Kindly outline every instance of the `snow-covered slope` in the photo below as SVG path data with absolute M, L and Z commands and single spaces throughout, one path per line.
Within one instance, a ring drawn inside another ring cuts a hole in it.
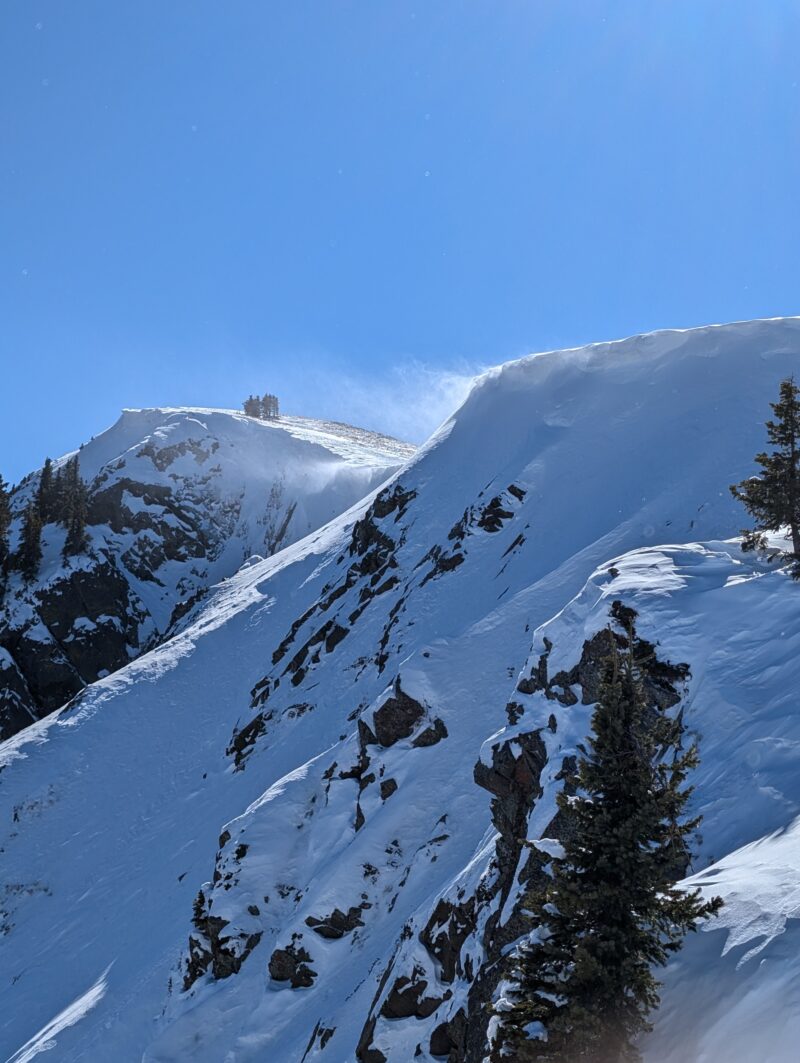
M 796 812 L 798 586 L 729 543 L 743 519 L 726 486 L 748 474 L 778 382 L 799 365 L 800 321 L 792 319 L 667 333 L 523 359 L 481 377 L 463 407 L 379 494 L 271 558 L 246 567 L 214 590 L 174 638 L 84 692 L 68 710 L 34 725 L 0 747 L 5 936 L 0 939 L 0 1053 L 19 1062 L 52 1041 L 57 1060 L 332 1062 L 479 1061 L 486 1055 L 487 1002 L 503 993 L 504 955 L 527 926 L 519 907 L 521 838 L 551 831 L 557 775 L 589 724 L 592 638 L 607 625 L 611 601 L 627 601 L 639 611 L 639 631 L 692 675 L 669 689 L 702 741 L 696 801 L 707 815 L 697 870 L 731 902 L 719 923 L 694 939 L 669 975 L 663 1017 L 648 1049 L 650 1061 L 735 1059 L 729 1038 L 753 1034 L 753 1016 L 771 992 L 786 993 L 782 1031 L 800 1014 L 788 990 L 797 969 L 791 943 L 793 834 L 762 838 L 792 825 Z M 759 1059 L 783 1063 L 790 1040 L 774 1028 L 757 1042 Z M 726 978 L 729 1008 L 713 998 L 714 978 Z M 735 967 L 748 949 L 763 942 L 765 951 Z
M 292 417 L 266 423 L 231 411 L 201 409 L 126 410 L 115 425 L 80 449 L 80 473 L 90 488 L 88 551 L 63 562 L 61 552 L 66 531 L 55 522 L 45 526 L 42 561 L 37 579 L 29 584 L 13 569 L 0 608 L 0 736 L 6 736 L 61 705 L 87 683 L 114 670 L 159 641 L 212 584 L 236 571 L 249 556 L 267 557 L 348 509 L 412 455 L 413 446 L 342 424 Z M 27 478 L 13 496 L 12 550 L 20 539 L 23 509 L 38 486 L 40 472 Z M 55 463 L 56 472 L 70 455 Z

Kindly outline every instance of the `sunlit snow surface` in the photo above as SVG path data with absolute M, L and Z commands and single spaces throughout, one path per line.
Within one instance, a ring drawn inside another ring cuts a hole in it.
M 702 747 L 695 801 L 705 817 L 695 868 L 700 884 L 729 901 L 717 925 L 696 934 L 667 976 L 664 1007 L 646 1052 L 648 1063 L 793 1061 L 799 1029 L 796 818 L 800 815 L 800 586 L 731 542 L 744 519 L 726 486 L 750 473 L 776 383 L 800 363 L 800 321 L 785 320 L 661 334 L 521 360 L 480 378 L 465 404 L 397 478 L 415 494 L 401 517 L 380 523 L 393 542 L 398 585 L 374 599 L 353 623 L 362 583 L 343 592 L 332 611 L 349 632 L 295 687 L 286 678 L 269 700 L 272 719 L 241 772 L 225 752 L 234 729 L 253 718 L 249 692 L 272 668 L 273 653 L 294 622 L 348 571 L 353 524 L 366 502 L 268 560 L 250 564 L 219 586 L 183 634 L 91 688 L 73 712 L 34 726 L 0 749 L 4 935 L 0 940 L 0 1058 L 12 1058 L 56 1026 L 50 1059 L 300 1063 L 318 1023 L 336 1033 L 304 1058 L 325 1063 L 350 1063 L 386 964 L 430 963 L 417 937 L 442 893 L 474 890 L 495 850 L 489 795 L 472 783 L 473 764 L 497 742 L 513 736 L 504 710 L 521 672 L 538 659 L 546 635 L 553 643 L 551 671 L 576 663 L 583 640 L 606 624 L 610 602 L 619 597 L 639 609 L 641 634 L 658 641 L 663 654 L 692 668 L 684 712 Z M 181 969 L 197 890 L 210 879 L 224 826 L 249 846 L 232 890 L 217 890 L 218 910 L 238 926 L 257 918 L 262 938 L 237 975 L 181 993 Z M 374 766 L 399 786 L 386 801 L 369 786 L 360 797 L 365 825 L 354 830 L 358 782 L 325 774 L 354 765 L 357 732 L 398 674 L 405 690 L 446 726 L 448 737 L 425 749 L 405 740 L 373 752 Z M 561 758 L 585 736 L 590 710 L 531 699 L 516 731 L 543 727 L 556 709 L 542 796 L 531 817 L 530 837 L 538 837 L 551 816 Z M 496 533 L 471 524 L 461 565 L 426 581 L 431 547 L 448 549 L 450 529 L 512 483 L 526 492 Z M 430 1024 L 413 1018 L 382 1023 L 374 1041 L 392 1063 L 427 1058 L 431 1028 L 464 1003 L 461 984 Z M 267 962 L 299 932 L 317 975 L 312 988 L 293 990 L 269 978 Z M 363 902 L 363 926 L 341 940 L 324 940 L 309 930 L 304 919 Z M 106 969 L 105 993 L 70 1026 L 60 1021 Z M 392 611 L 401 598 L 382 673 L 373 663 Z M 309 619 L 291 652 L 315 631 Z

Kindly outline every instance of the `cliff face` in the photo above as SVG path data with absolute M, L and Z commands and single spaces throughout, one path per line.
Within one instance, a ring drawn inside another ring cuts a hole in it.
M 12 569 L 2 599 L 0 622 L 0 737 L 7 737 L 67 702 L 88 684 L 116 670 L 171 633 L 214 583 L 233 574 L 249 556 L 269 557 L 354 504 L 414 452 L 405 444 L 346 426 L 295 418 L 266 423 L 223 411 L 201 410 L 125 411 L 118 423 L 79 451 L 80 471 L 89 488 L 88 545 L 85 553 L 65 559 L 60 556 L 66 531 L 55 522 L 44 526 L 43 557 L 37 578 L 27 583 Z M 13 549 L 21 531 L 21 512 L 38 483 L 39 473 L 29 477 L 14 494 Z
M 270 558 L 243 567 L 187 615 L 176 634 L 120 671 L 91 685 L 67 708 L 0 745 L 0 843 L 8 871 L 0 954 L 10 1008 L 0 1030 L 0 1051 L 53 1038 L 65 1063 L 101 1056 L 166 1061 L 402 1063 L 412 1059 L 475 1063 L 494 1052 L 491 1006 L 502 1006 L 510 954 L 532 925 L 521 899 L 565 829 L 555 803 L 586 737 L 613 602 L 636 609 L 638 635 L 654 646 L 650 699 L 683 718 L 701 745 L 694 806 L 705 818 L 693 872 L 699 885 L 727 898 L 722 918 L 692 940 L 667 974 L 662 1018 L 645 1050 L 653 1063 L 721 1059 L 787 1063 L 800 1019 L 787 988 L 797 976 L 794 883 L 799 872 L 793 823 L 800 810 L 796 585 L 780 569 L 741 552 L 734 537 L 743 518 L 726 486 L 751 472 L 769 402 L 800 356 L 800 322 L 775 321 L 652 336 L 513 362 L 479 380 L 466 403 L 409 464 L 369 499 Z M 753 1034 L 752 1011 L 759 1006 L 772 1024 L 769 1037 Z

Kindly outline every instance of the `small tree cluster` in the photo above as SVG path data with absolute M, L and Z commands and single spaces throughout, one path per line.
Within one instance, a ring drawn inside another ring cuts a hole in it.
M 251 395 L 244 401 L 243 406 L 244 412 L 248 416 L 266 420 L 273 419 L 279 419 L 279 401 L 276 395 L 268 393 L 261 397 Z
M 36 577 L 42 557 L 41 538 L 42 522 L 36 499 L 32 499 L 25 508 L 23 515 L 22 530 L 20 544 L 17 556 L 17 566 L 28 581 Z
M 48 456 L 40 473 L 35 502 L 42 525 L 57 520 L 60 501 L 59 495 L 62 489 L 60 469 L 54 476 L 52 461 Z
M 88 511 L 88 490 L 80 475 L 78 458 L 76 454 L 64 465 L 60 500 L 60 521 L 67 531 L 62 554 L 66 561 L 67 556 L 81 553 L 86 547 L 86 527 Z
M 49 523 L 60 523 L 67 531 L 62 554 L 64 559 L 84 550 L 86 545 L 86 527 L 88 508 L 88 490 L 80 475 L 78 457 L 75 455 L 54 472 L 51 459 L 47 458 L 40 474 L 36 491 L 23 511 L 20 543 L 15 560 L 16 566 L 28 580 L 33 579 L 37 574 L 42 557 L 41 538 L 42 528 Z M 0 492 L 0 553 L 3 548 L 2 490 Z
M 682 723 L 647 702 L 633 623 L 635 612 L 616 603 L 616 617 L 629 625 L 624 638 L 613 632 L 599 700 L 594 712 L 588 748 L 577 764 L 576 796 L 559 795 L 558 804 L 568 828 L 562 833 L 563 856 L 553 857 L 545 884 L 526 898 L 525 907 L 536 912 L 540 920 L 535 940 L 523 948 L 518 957 L 512 1010 L 503 1014 L 501 1051 L 517 1061 L 628 1063 L 641 1059 L 635 1040 L 651 1027 L 647 1016 L 659 1003 L 659 985 L 653 972 L 680 949 L 684 935 L 719 910 L 721 900 L 703 901 L 699 891 L 684 891 L 675 886 L 690 860 L 689 839 L 700 819 L 685 817 L 686 805 L 692 791 L 685 779 L 699 761 L 695 744 L 684 750 Z
M 766 532 L 776 532 L 788 526 L 792 544 L 793 576 L 800 579 L 800 391 L 791 376 L 780 383 L 779 401 L 771 404 L 775 418 L 766 422 L 767 437 L 773 448 L 770 453 L 763 452 L 756 455 L 755 460 L 762 470 L 761 474 L 731 486 L 731 491 L 754 519 L 755 528 L 743 531 L 743 550 L 763 550 L 766 546 Z

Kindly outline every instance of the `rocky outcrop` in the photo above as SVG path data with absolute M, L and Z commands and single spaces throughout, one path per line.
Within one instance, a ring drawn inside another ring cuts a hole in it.
M 376 743 L 386 748 L 391 747 L 397 742 L 410 736 L 425 714 L 424 706 L 403 692 L 398 678 L 392 695 L 374 712 L 372 721 L 374 734 L 369 734 L 367 744 Z
M 350 907 L 346 913 L 336 907 L 330 915 L 319 918 L 311 916 L 306 918 L 305 923 L 321 937 L 331 940 L 338 940 L 364 924 L 362 914 L 365 908 L 370 908 L 371 904 L 362 902 L 360 906 Z
M 393 984 L 384 1000 L 380 1012 L 381 1016 L 388 1019 L 402 1019 L 412 1017 L 424 1020 L 434 1013 L 443 1002 L 452 995 L 448 990 L 441 997 L 428 992 L 429 984 L 425 978 L 423 969 L 415 969 L 411 977 L 400 977 Z
M 216 979 L 224 979 L 238 972 L 245 960 L 258 944 L 262 935 L 260 931 L 249 934 L 226 935 L 225 931 L 229 924 L 226 920 L 209 914 L 207 899 L 201 890 L 194 904 L 193 924 L 197 933 L 190 935 L 183 985 L 184 990 L 190 989 L 197 980 L 208 972 Z
M 274 950 L 268 964 L 270 977 L 277 982 L 289 982 L 292 989 L 308 988 L 312 986 L 317 975 L 310 965 L 312 961 L 310 954 L 299 943 L 299 935 L 294 935 L 292 942 L 285 948 Z
M 534 802 L 541 794 L 540 781 L 541 773 L 547 760 L 546 748 L 539 731 L 531 731 L 493 746 L 491 766 L 479 761 L 475 766 L 473 774 L 475 783 L 493 795 L 491 806 L 493 822 L 499 833 L 497 844 L 498 861 L 502 867 L 515 866 L 527 831 L 527 820 Z

